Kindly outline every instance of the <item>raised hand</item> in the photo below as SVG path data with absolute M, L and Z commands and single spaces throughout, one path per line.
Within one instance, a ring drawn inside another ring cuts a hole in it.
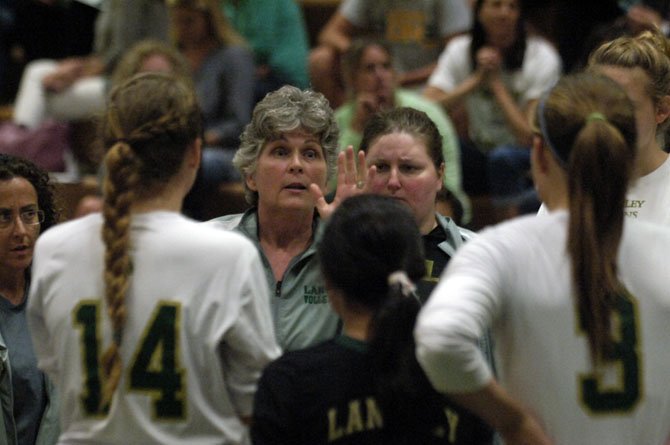
M 365 153 L 359 150 L 358 154 L 354 155 L 353 147 L 349 146 L 345 151 L 339 153 L 337 164 L 337 186 L 335 196 L 332 202 L 328 203 L 325 199 L 323 192 L 317 184 L 312 183 L 309 188 L 315 200 L 315 205 L 318 212 L 322 219 L 328 219 L 338 206 L 343 201 L 349 197 L 366 192 L 367 186 L 376 173 L 376 168 L 373 166 L 366 168 Z

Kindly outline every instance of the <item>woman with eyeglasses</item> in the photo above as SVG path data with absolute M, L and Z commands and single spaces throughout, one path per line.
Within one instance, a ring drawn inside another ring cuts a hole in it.
M 0 417 L 0 444 L 54 444 L 58 436 L 58 424 L 57 409 L 50 384 L 44 374 L 38 369 L 26 318 L 27 295 L 30 282 L 30 267 L 33 257 L 33 248 L 38 235 L 57 222 L 59 216 L 55 206 L 52 188 L 47 174 L 30 162 L 10 155 L 2 154 L 0 158 L 0 297 L 0 379 L 0 406 L 2 410 Z

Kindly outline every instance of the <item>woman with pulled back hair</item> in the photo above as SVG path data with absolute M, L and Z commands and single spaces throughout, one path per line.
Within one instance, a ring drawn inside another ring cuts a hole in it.
M 254 389 L 262 368 L 278 354 L 267 304 L 268 288 L 258 278 L 263 272 L 255 247 L 241 236 L 201 225 L 180 215 L 182 201 L 196 178 L 202 145 L 200 114 L 192 88 L 170 74 L 144 73 L 133 77 L 112 90 L 101 130 L 106 149 L 103 211 L 53 228 L 46 239 L 36 247 L 33 285 L 30 296 L 29 318 L 40 367 L 51 376 L 61 395 L 61 443 L 246 443 Z
M 307 349 L 287 353 L 265 369 L 255 400 L 252 436 L 254 444 L 419 444 L 491 444 L 491 432 L 479 419 L 452 405 L 432 389 L 414 357 L 413 325 L 420 306 L 414 285 L 425 273 L 421 235 L 414 217 L 405 205 L 392 198 L 375 195 L 361 195 L 345 199 L 334 212 L 325 229 L 317 251 L 331 306 L 342 319 L 342 335 Z
M 667 152 L 667 131 L 670 123 L 670 42 L 658 29 L 644 31 L 636 36 L 623 36 L 602 44 L 590 54 L 588 62 L 588 71 L 604 75 L 611 78 L 622 87 L 635 106 L 635 117 L 638 132 L 637 141 L 638 151 L 634 162 L 633 179 L 628 190 L 624 211 L 626 217 L 670 225 L 670 157 Z M 547 209 L 543 207 L 539 213 L 544 213 Z
M 633 174 L 636 179 L 629 189 L 625 209 L 626 217 L 670 225 L 670 157 L 667 152 L 667 131 L 670 121 L 670 42 L 659 30 L 648 30 L 634 37 L 621 37 L 602 45 L 590 54 L 588 70 L 603 74 L 611 78 L 623 88 L 635 106 L 635 117 L 638 127 L 638 152 L 634 164 Z
M 669 331 L 670 303 L 666 281 L 659 269 L 666 262 L 670 241 L 670 231 L 664 227 L 624 218 L 624 205 L 637 151 L 634 109 L 624 90 L 604 75 L 582 74 L 565 77 L 541 99 L 536 114 L 537 130 L 532 149 L 532 172 L 536 187 L 550 213 L 517 219 L 491 229 L 459 250 L 419 317 L 415 331 L 418 359 L 434 386 L 485 419 L 501 433 L 508 443 L 551 443 L 664 444 L 670 435 L 670 388 L 665 383 L 670 367 Z M 496 345 L 497 381 L 477 348 L 476 338 L 491 325 Z

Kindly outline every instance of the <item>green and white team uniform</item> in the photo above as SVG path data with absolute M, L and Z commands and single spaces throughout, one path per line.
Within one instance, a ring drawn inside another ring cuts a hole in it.
M 565 249 L 569 214 L 565 211 L 557 211 L 546 215 L 523 217 L 486 230 L 459 249 L 427 303 L 420 312 L 415 330 L 418 359 L 434 386 L 442 392 L 471 392 L 481 389 L 492 380 L 492 372 L 476 341 L 490 325 L 495 343 L 497 373 L 501 384 L 536 416 L 555 444 L 662 445 L 670 436 L 670 328 L 670 294 L 664 269 L 670 249 L 670 230 L 660 225 L 626 219 L 618 257 L 619 276 L 629 292 L 618 296 L 612 318 L 613 337 L 616 343 L 605 364 L 594 368 L 590 358 L 587 336 L 577 312 L 571 274 L 571 261 Z
M 664 162 L 655 170 L 635 180 L 630 186 L 627 193 L 624 208 L 624 213 L 627 218 L 662 224 L 666 226 L 670 226 L 670 156 L 668 156 Z M 549 212 L 544 203 L 537 213 L 541 215 Z
M 39 367 L 51 377 L 60 394 L 61 444 L 95 443 L 100 444 L 158 443 L 167 444 L 248 444 L 248 431 L 239 418 L 251 415 L 254 392 L 263 367 L 280 354 L 274 335 L 271 318 L 266 302 L 268 290 L 264 281 L 258 279 L 263 271 L 255 246 L 242 236 L 202 225 L 173 212 L 158 212 L 133 215 L 130 229 L 132 270 L 124 305 L 127 315 L 120 345 L 123 372 L 108 412 L 100 409 L 101 385 L 101 356 L 111 343 L 111 325 L 104 300 L 104 246 L 101 239 L 102 217 L 97 214 L 56 226 L 43 234 L 36 245 L 28 312 Z
M 659 223 L 670 227 L 670 156 L 668 156 L 664 162 L 655 170 L 639 178 L 631 184 L 628 191 L 624 208 L 625 215 L 629 218 Z

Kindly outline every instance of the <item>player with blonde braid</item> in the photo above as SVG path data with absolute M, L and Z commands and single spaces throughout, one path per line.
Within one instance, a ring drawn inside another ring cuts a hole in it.
M 118 384 L 122 366 L 118 348 L 121 341 L 125 315 L 124 303 L 131 271 L 131 260 L 128 253 L 130 244 L 129 233 L 130 209 L 135 197 L 134 192 L 140 182 L 139 172 L 141 167 L 141 162 L 134 154 L 127 142 L 123 140 L 121 130 L 115 127 L 117 107 L 110 107 L 108 117 L 112 131 L 118 138 L 106 157 L 105 163 L 108 175 L 104 183 L 104 201 L 103 208 L 104 222 L 102 234 L 106 247 L 105 260 L 105 297 L 109 317 L 112 323 L 112 343 L 102 357 L 103 384 L 101 402 L 101 409 L 106 409 Z
M 240 235 L 196 223 L 180 214 L 182 201 L 195 181 L 202 149 L 200 113 L 191 87 L 169 74 L 143 73 L 112 89 L 101 135 L 106 148 L 103 214 L 90 215 L 54 228 L 52 236 L 36 247 L 29 319 L 40 367 L 50 375 L 61 393 L 61 443 L 145 443 L 182 444 L 248 443 L 247 422 L 251 415 L 253 397 L 261 369 L 279 354 L 267 301 L 269 297 L 260 258 L 253 244 Z

